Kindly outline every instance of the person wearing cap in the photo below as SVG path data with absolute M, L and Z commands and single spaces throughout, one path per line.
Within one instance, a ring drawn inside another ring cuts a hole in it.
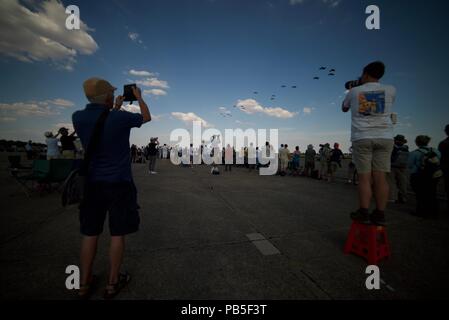
M 438 149 L 440 151 L 441 155 L 441 167 L 443 171 L 444 177 L 445 186 L 447 199 L 447 210 L 449 213 L 449 123 L 445 128 L 445 133 L 447 137 L 446 139 L 441 142 L 440 143 Z
M 353 158 L 358 174 L 359 182 L 358 186 L 359 194 L 359 209 L 350 215 L 352 220 L 362 223 L 378 225 L 385 225 L 385 210 L 388 202 L 389 192 L 389 187 L 386 176 L 391 170 L 391 155 L 393 148 L 393 122 L 391 117 L 397 89 L 390 85 L 383 84 L 379 82 L 385 73 L 385 65 L 379 60 L 364 67 L 361 79 L 361 85 L 350 89 L 347 94 L 342 104 L 342 112 L 351 112 L 351 140 L 353 148 Z M 369 210 L 373 194 L 376 204 L 376 209 L 370 214 Z
M 46 141 L 47 149 L 47 160 L 58 159 L 60 155 L 57 136 L 58 137 L 60 133 L 58 133 L 55 137 L 52 132 L 45 132 Z
M 97 78 L 90 78 L 83 83 L 84 92 L 89 102 L 83 110 L 76 111 L 72 117 L 73 125 L 81 141 L 84 150 L 88 150 L 89 140 L 100 116 L 107 113 L 97 149 L 93 151 L 87 177 L 87 183 L 84 199 L 80 206 L 80 231 L 83 236 L 81 246 L 81 274 L 79 294 L 80 298 L 88 298 L 92 291 L 92 286 L 95 279 L 93 275 L 92 268 L 97 249 L 98 238 L 103 231 L 106 215 L 108 215 L 109 227 L 111 236 L 110 247 L 110 264 L 108 284 L 103 295 L 107 299 L 113 298 L 130 280 L 130 274 L 120 272 L 124 254 L 125 236 L 138 231 L 140 222 L 137 200 L 137 191 L 132 179 L 130 148 L 130 132 L 132 128 L 139 128 L 145 123 L 151 121 L 151 114 L 141 95 L 141 89 L 133 87 L 133 93 L 138 102 L 140 109 L 140 113 L 132 113 L 120 109 L 124 101 L 124 96 L 119 96 L 114 100 L 115 87 L 105 80 Z
M 407 145 L 406 146 L 407 141 L 403 135 L 397 135 L 394 139 L 394 146 L 393 151 L 391 157 L 391 172 L 387 175 L 390 188 L 390 202 L 395 202 L 399 204 L 403 204 L 407 202 L 408 184 L 408 175 L 407 168 L 409 153 L 409 149 Z

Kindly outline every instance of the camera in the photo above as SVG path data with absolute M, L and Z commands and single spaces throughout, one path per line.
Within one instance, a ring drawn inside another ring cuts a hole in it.
M 124 94 L 123 92 L 124 101 L 128 101 L 132 103 L 133 101 L 137 101 L 137 99 L 134 95 L 132 88 L 137 88 L 136 84 L 130 84 L 124 86 Z
M 356 80 L 353 80 L 346 82 L 345 87 L 347 90 L 351 90 L 352 88 L 357 87 L 362 85 L 362 82 L 360 78 Z

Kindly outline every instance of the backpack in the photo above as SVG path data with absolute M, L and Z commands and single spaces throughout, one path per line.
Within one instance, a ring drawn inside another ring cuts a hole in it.
M 409 153 L 408 148 L 404 147 L 393 148 L 392 159 L 392 167 L 399 168 L 406 168 L 408 163 Z
M 62 206 L 65 207 L 68 205 L 81 204 L 85 196 L 89 166 L 93 155 L 99 145 L 104 126 L 105 121 L 109 113 L 107 108 L 100 116 L 96 123 L 87 147 L 85 155 L 80 167 L 73 170 L 66 179 L 63 184 L 62 199 Z
M 423 178 L 431 180 L 442 178 L 443 174 L 438 156 L 434 150 L 431 147 L 430 150 L 424 153 L 421 149 L 417 150 L 423 154 L 418 172 Z

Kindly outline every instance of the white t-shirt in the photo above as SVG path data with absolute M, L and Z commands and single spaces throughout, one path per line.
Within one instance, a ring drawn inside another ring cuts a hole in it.
M 349 91 L 343 103 L 345 107 L 350 107 L 352 115 L 351 141 L 355 141 L 365 139 L 393 139 L 393 124 L 391 118 L 392 108 L 396 95 L 396 90 L 393 86 L 370 82 L 358 87 L 356 87 Z
M 46 139 L 47 149 L 47 156 L 52 156 L 52 157 L 60 155 L 59 154 L 58 139 L 54 138 L 48 138 Z

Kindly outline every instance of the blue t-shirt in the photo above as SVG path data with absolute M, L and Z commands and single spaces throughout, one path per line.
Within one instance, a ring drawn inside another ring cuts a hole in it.
M 130 146 L 129 141 L 131 128 L 140 127 L 143 123 L 143 115 L 119 110 L 112 109 L 106 119 L 102 138 L 98 148 L 93 155 L 89 170 L 89 179 L 93 181 L 115 182 L 132 181 L 130 150 Z M 94 128 L 97 121 L 104 110 L 105 106 L 97 104 L 88 104 L 84 110 L 76 111 L 72 116 L 73 125 L 82 144 L 84 150 L 86 150 Z

